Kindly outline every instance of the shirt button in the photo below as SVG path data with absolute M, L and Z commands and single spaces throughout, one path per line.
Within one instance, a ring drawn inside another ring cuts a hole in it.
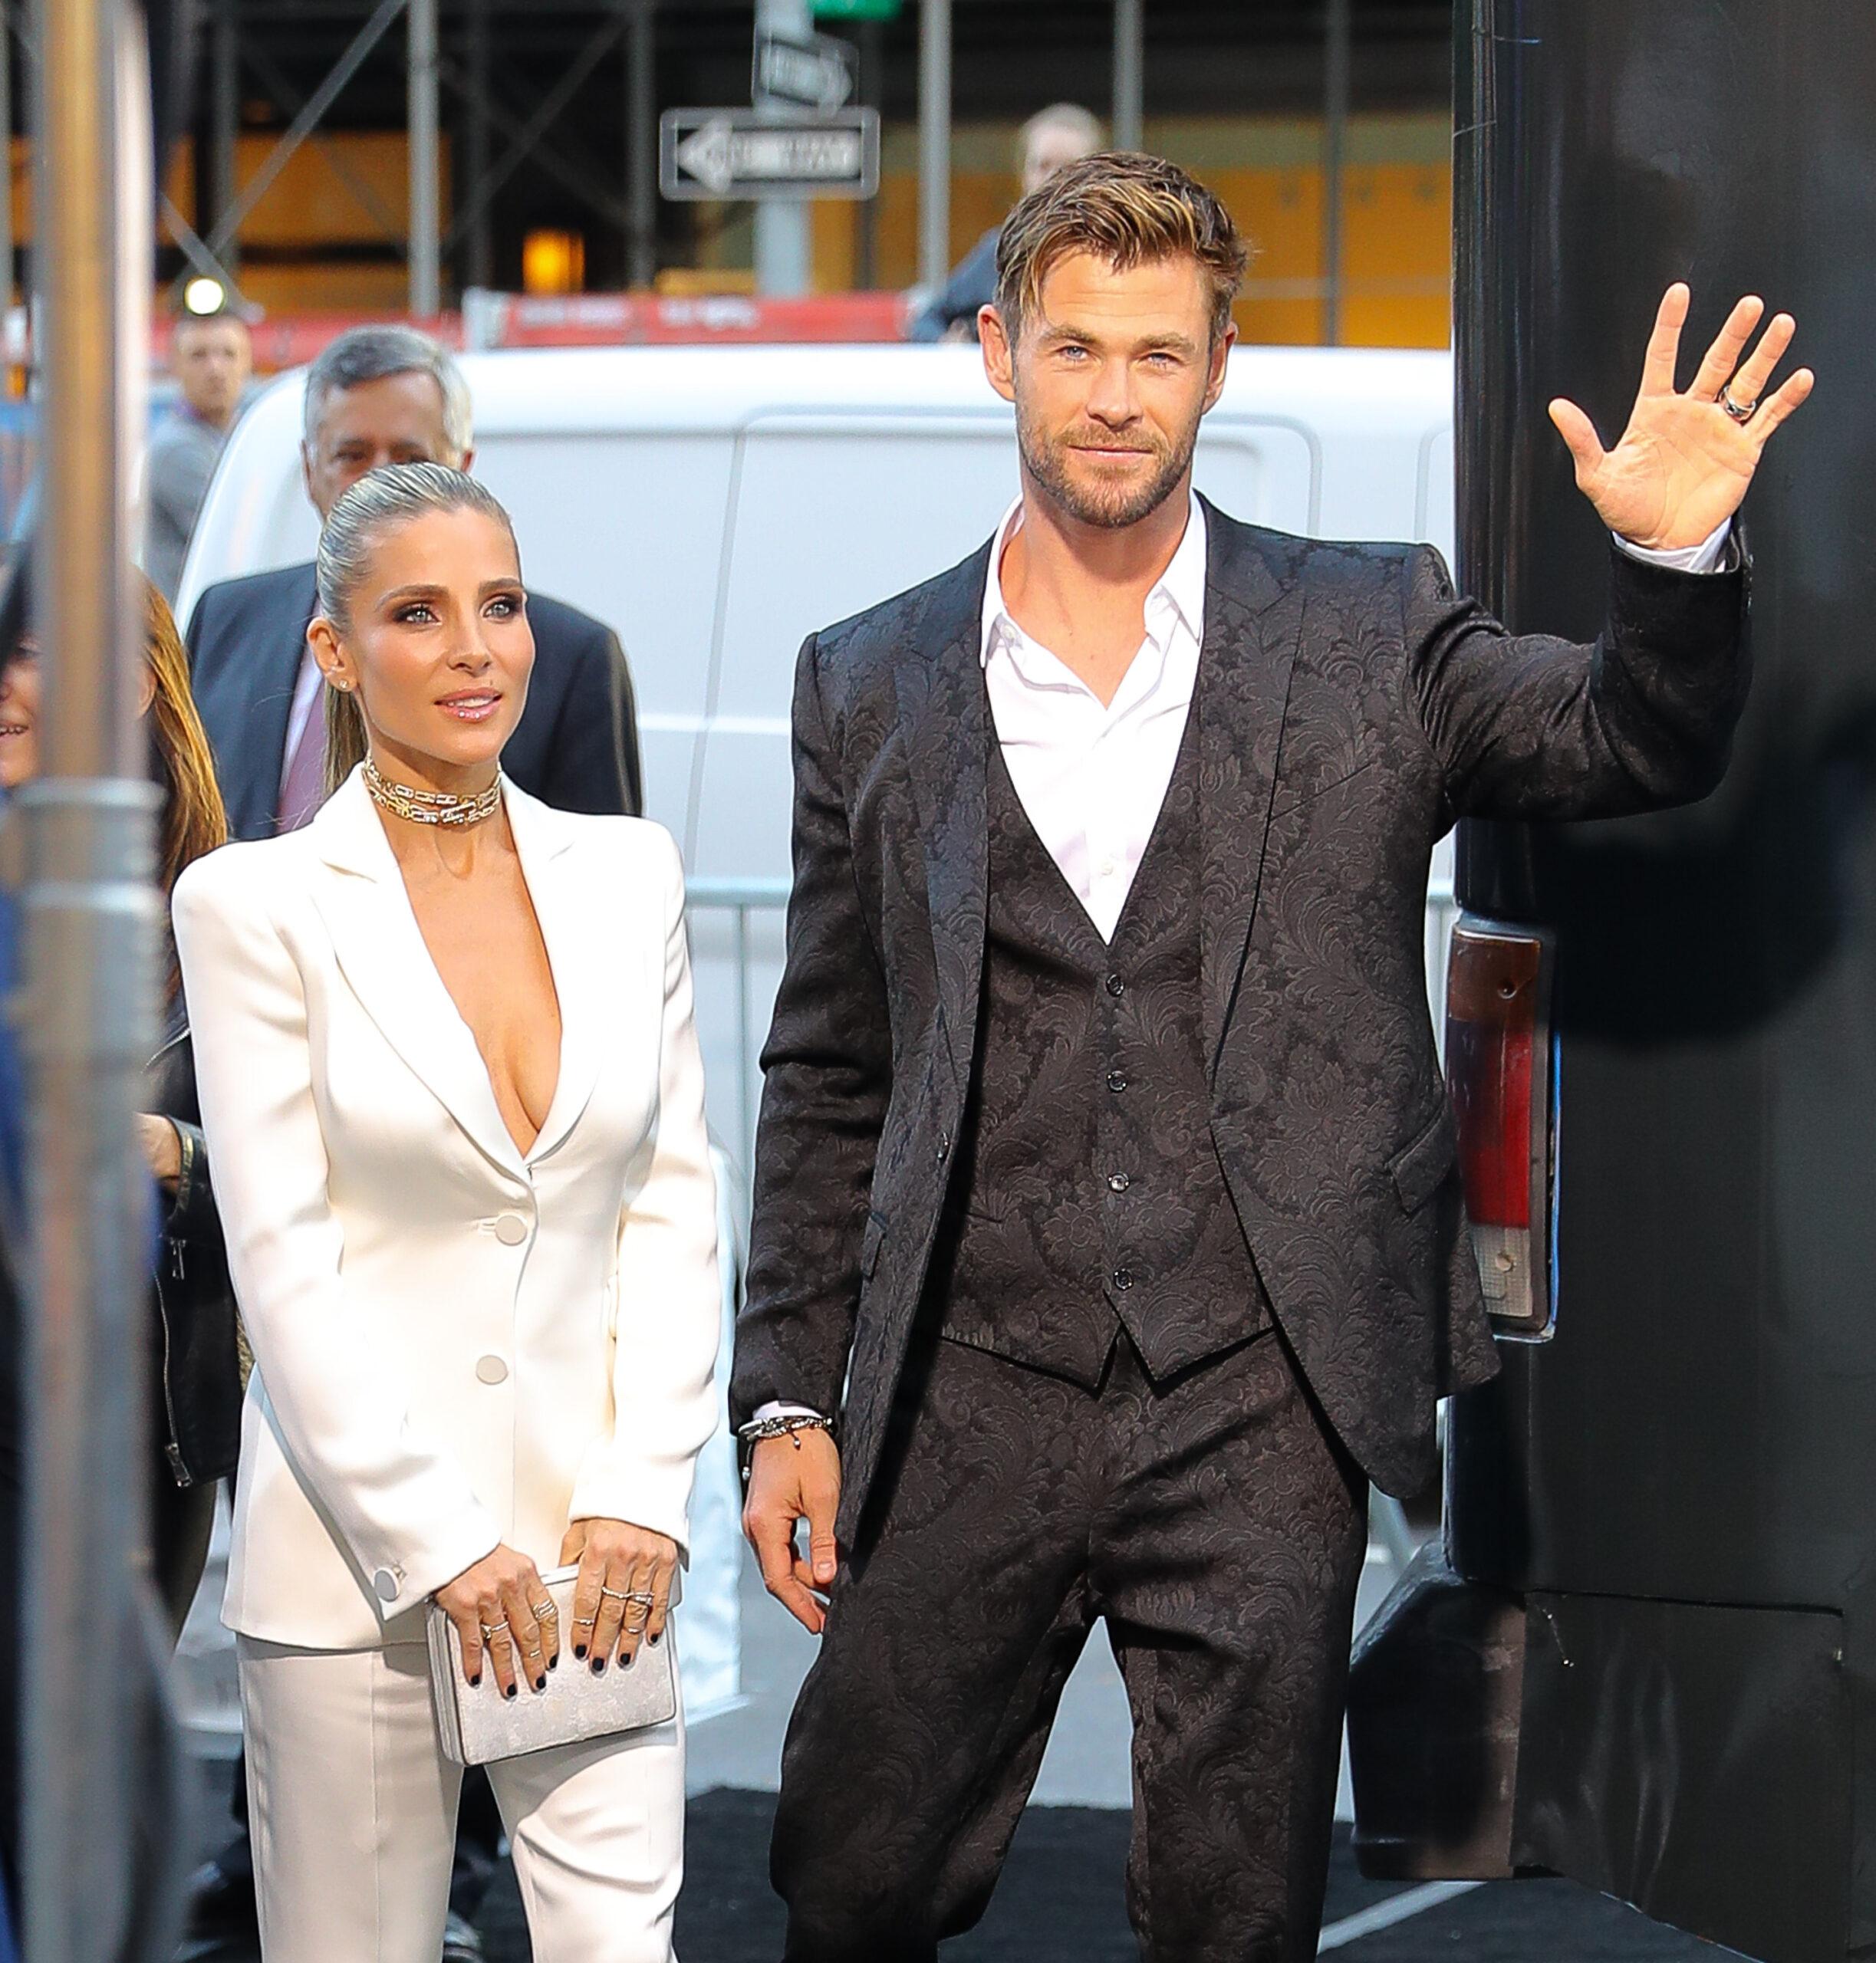
M 476 1374 L 479 1381 L 487 1386 L 496 1386 L 505 1381 L 508 1375 L 508 1367 L 502 1357 L 489 1353 L 479 1359 L 476 1366 Z
M 1117 1070 L 1109 1073 L 1106 1079 L 1107 1087 L 1110 1091 L 1117 1093 L 1123 1092 L 1127 1087 L 1127 1080 L 1124 1073 Z
M 1116 1289 L 1124 1292 L 1131 1290 L 1133 1285 L 1134 1279 L 1130 1270 L 1123 1268 L 1114 1270 L 1111 1280 Z
M 1131 1184 L 1130 1176 L 1125 1171 L 1114 1172 L 1110 1175 L 1107 1182 L 1111 1189 L 1116 1193 L 1122 1193 L 1127 1190 Z
M 374 1589 L 379 1599 L 387 1603 L 396 1600 L 399 1592 L 398 1579 L 389 1570 L 380 1569 L 374 1574 Z
M 1106 977 L 1105 984 L 1107 992 L 1112 997 L 1119 998 L 1124 995 L 1126 985 L 1123 978 L 1117 974 L 1110 974 Z
M 512 1213 L 505 1213 L 496 1218 L 494 1228 L 495 1236 L 501 1244 L 511 1247 L 520 1245 L 528 1238 L 528 1229 L 526 1222 L 519 1215 Z

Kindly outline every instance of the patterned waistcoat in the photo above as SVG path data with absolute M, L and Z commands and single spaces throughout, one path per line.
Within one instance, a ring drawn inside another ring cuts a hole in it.
M 1030 823 L 994 741 L 988 779 L 989 883 L 983 1001 L 971 1101 L 931 1281 L 944 1334 L 1094 1387 L 1122 1327 L 1157 1379 L 1232 1346 L 1265 1326 L 1268 1310 L 1212 1139 L 1202 1029 L 1196 716 L 1190 717 L 1167 797 L 1111 943 L 1104 942 Z

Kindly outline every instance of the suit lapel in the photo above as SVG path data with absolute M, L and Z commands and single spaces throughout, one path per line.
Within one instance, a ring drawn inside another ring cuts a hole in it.
M 577 857 L 570 853 L 574 826 L 564 816 L 509 783 L 505 797 L 510 824 L 553 974 L 561 1018 L 561 1049 L 555 1089 L 538 1136 L 526 1156 L 530 1163 L 547 1157 L 567 1138 L 590 1103 L 601 1060 L 604 1009 L 596 990 L 601 976 L 615 991 L 628 969 L 627 950 L 601 945 L 614 922 L 635 917 L 630 899 L 618 895 L 610 906 L 596 904 L 593 891 L 581 889 L 576 877 Z M 658 916 L 636 913 L 638 921 Z
M 960 1085 L 966 1080 L 973 1054 L 985 942 L 988 876 L 987 767 L 992 732 L 981 663 L 981 616 L 991 547 L 989 544 L 933 584 L 924 610 L 912 621 L 894 666 L 895 686 L 920 826 L 938 978 L 939 1001 L 953 1075 Z
M 230 814 L 231 828 L 239 837 L 272 837 L 275 830 L 291 706 L 304 652 L 305 630 L 318 607 L 314 570 L 311 565 L 297 570 L 302 576 L 282 584 L 289 602 L 278 634 L 271 633 L 252 657 L 255 663 L 246 726 L 237 753 L 242 761 L 242 775 Z
M 1216 1068 L 1256 913 L 1292 674 L 1300 640 L 1303 606 L 1301 586 L 1278 579 L 1255 536 L 1201 501 L 1208 528 L 1206 615 L 1196 703 L 1200 741 L 1201 971 L 1207 1075 Z
M 315 886 L 314 897 L 346 982 L 382 1034 L 487 1158 L 511 1172 L 524 1173 L 524 1162 L 499 1113 L 482 1055 L 435 967 L 410 906 L 403 876 L 359 774 L 354 771 L 307 828 L 329 871 Z

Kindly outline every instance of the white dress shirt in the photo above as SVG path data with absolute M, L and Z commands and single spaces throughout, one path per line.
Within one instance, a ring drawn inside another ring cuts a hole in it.
M 1206 524 L 1194 496 L 1183 534 L 1170 562 L 1144 601 L 1144 640 L 1108 705 L 1019 625 L 1004 604 L 1000 564 L 1024 515 L 1019 498 L 1000 524 L 985 590 L 980 653 L 996 734 L 1014 788 L 1036 832 L 1104 940 L 1111 941 L 1170 784 L 1198 679 L 1208 554 Z
M 1036 833 L 1105 942 L 1112 938 L 1170 784 L 1199 676 L 1207 564 L 1206 526 L 1195 493 L 1180 546 L 1145 601 L 1144 642 L 1107 705 L 1057 656 L 1029 635 L 1006 609 L 1000 574 L 1004 554 L 1024 518 L 1020 496 L 1003 517 L 993 547 L 982 607 L 981 657 L 995 731 L 1014 788 Z M 1722 569 L 1730 558 L 1730 520 L 1696 547 L 1651 550 L 1617 537 L 1617 546 L 1635 557 L 1677 570 L 1703 574 Z M 759 1409 L 756 1422 L 784 1415 L 810 1415 L 805 1407 L 776 1400 Z
M 309 644 L 304 648 L 290 709 L 286 739 L 282 755 L 277 799 L 285 797 L 288 776 L 302 734 L 315 709 L 324 677 Z

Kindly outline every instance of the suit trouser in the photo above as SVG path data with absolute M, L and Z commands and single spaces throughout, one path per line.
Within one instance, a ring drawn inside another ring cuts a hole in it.
M 247 1751 L 249 1807 L 263 1958 L 274 1963 L 435 1963 L 443 1942 L 461 1773 L 441 1751 L 432 1705 L 426 1647 L 408 1643 L 367 1651 L 318 1652 L 240 1638 L 236 1645 Z M 682 1714 L 676 1721 L 642 1732 L 528 1755 L 487 1768 L 509 1836 L 536 1963 L 669 1963 L 673 1907 L 681 1879 L 684 1800 Z
M 788 1737 L 772 1860 L 774 1884 L 788 1904 L 788 1963 L 923 1963 L 982 1914 L 1039 1764 L 1061 1690 L 1095 1618 L 1105 1619 L 1133 1712 L 1134 1817 L 1127 1877 L 1128 1912 L 1150 1963 L 1297 1963 L 1315 1955 L 1326 1883 L 1354 1597 L 1365 1548 L 1365 1484 L 1318 1416 L 1275 1331 L 1156 1387 L 1123 1339 L 1098 1393 L 943 1339 L 924 1343 L 907 1367 L 860 1548 L 834 1584 L 821 1653 L 805 1685 Z

